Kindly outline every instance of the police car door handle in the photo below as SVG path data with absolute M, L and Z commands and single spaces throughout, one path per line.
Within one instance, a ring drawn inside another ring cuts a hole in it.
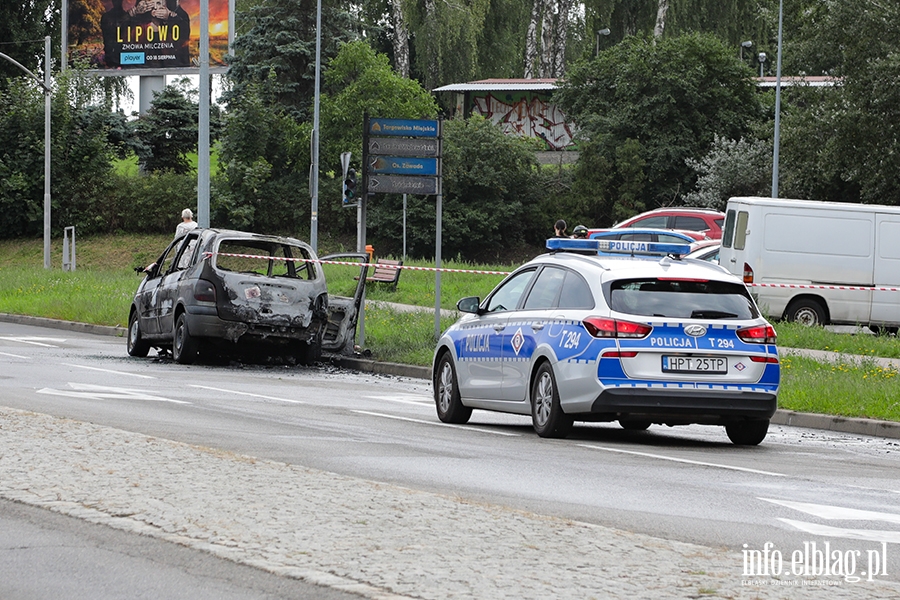
M 544 323 L 533 323 L 531 326 L 532 330 L 536 332 L 541 330 L 545 327 Z
M 497 324 L 493 326 L 493 327 L 497 333 L 499 333 L 505 329 L 505 325 L 503 324 Z

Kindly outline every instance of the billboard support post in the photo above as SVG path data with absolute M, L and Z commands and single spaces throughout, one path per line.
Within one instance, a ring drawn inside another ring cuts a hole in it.
M 209 207 L 210 185 L 209 115 L 210 109 L 209 41 L 209 11 L 208 0 L 201 0 L 200 19 L 200 39 L 199 60 L 200 64 L 199 87 L 198 147 L 198 182 L 197 186 L 198 194 L 198 226 L 206 228 L 210 227 L 210 211 Z

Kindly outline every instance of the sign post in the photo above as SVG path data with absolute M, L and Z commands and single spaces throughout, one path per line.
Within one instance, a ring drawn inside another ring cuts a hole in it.
M 440 336 L 441 292 L 442 164 L 441 158 L 442 122 L 438 120 L 370 119 L 366 114 L 364 126 L 363 155 L 363 188 L 365 192 L 360 198 L 361 204 L 369 194 L 390 193 L 404 194 L 404 220 L 406 195 L 436 195 L 436 216 L 435 261 L 437 269 L 435 277 L 435 340 Z M 404 251 L 405 255 L 405 228 L 404 224 Z

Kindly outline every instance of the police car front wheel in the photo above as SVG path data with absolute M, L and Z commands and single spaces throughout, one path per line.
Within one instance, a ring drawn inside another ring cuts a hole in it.
M 532 408 L 533 426 L 539 437 L 552 438 L 564 438 L 572 428 L 573 419 L 562 411 L 555 376 L 549 363 L 544 362 L 538 369 L 532 387 Z
M 445 353 L 440 360 L 435 374 L 434 389 L 435 402 L 438 416 L 443 423 L 461 424 L 467 423 L 471 416 L 472 409 L 464 406 L 461 400 L 455 366 L 449 353 Z

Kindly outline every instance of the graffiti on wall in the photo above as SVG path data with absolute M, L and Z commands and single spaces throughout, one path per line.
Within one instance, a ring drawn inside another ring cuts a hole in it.
M 502 99 L 490 93 L 473 98 L 473 112 L 480 114 L 500 126 L 506 134 L 541 138 L 551 150 L 563 150 L 574 146 L 573 133 L 573 126 L 566 122 L 565 115 L 556 105 L 537 95 L 524 92 L 502 94 Z

